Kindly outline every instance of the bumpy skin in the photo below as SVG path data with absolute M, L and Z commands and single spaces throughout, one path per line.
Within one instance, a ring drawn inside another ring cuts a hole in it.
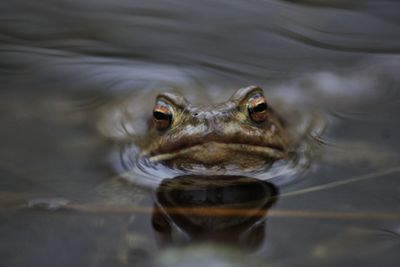
M 203 106 L 192 106 L 182 95 L 169 93 L 160 94 L 156 99 L 163 99 L 169 103 L 173 113 L 171 124 L 168 128 L 161 130 L 157 128 L 154 122 L 150 122 L 147 141 L 141 142 L 143 156 L 148 156 L 151 161 L 165 163 L 180 167 L 202 166 L 211 167 L 217 167 L 236 166 L 240 168 L 252 168 L 269 164 L 277 160 L 287 157 L 289 146 L 289 139 L 285 131 L 283 122 L 276 114 L 268 103 L 266 120 L 260 123 L 256 123 L 251 119 L 248 109 L 249 98 L 257 94 L 263 94 L 263 89 L 254 86 L 239 89 L 226 103 Z

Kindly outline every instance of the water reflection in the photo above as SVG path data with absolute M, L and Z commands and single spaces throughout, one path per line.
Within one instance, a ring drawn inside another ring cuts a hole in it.
M 268 210 L 278 200 L 278 190 L 274 185 L 268 182 L 243 176 L 197 176 L 187 175 L 164 180 L 156 190 L 152 220 L 152 224 L 160 245 L 162 246 L 170 244 L 179 245 L 190 243 L 207 241 L 230 244 L 252 250 L 258 248 L 262 243 L 265 237 L 266 217 Z
M 378 220 L 375 211 L 393 214 L 400 210 L 398 174 L 394 171 L 400 163 L 399 91 L 400 47 L 400 2 L 395 0 L 341 0 L 169 1 L 154 1 L 102 0 L 92 1 L 60 0 L 54 1 L 2 0 L 0 4 L 0 82 L 2 86 L 0 101 L 0 192 L 0 216 L 0 266 L 192 266 L 196 264 L 208 266 L 250 266 L 253 259 L 272 266 L 381 266 L 398 266 L 398 247 L 374 238 L 367 230 L 383 229 L 399 233 L 399 221 Z M 198 185 L 199 181 L 220 181 L 222 177 L 197 177 L 193 187 L 182 186 L 183 177 L 165 181 L 158 188 L 154 213 L 155 230 L 148 224 L 153 202 L 152 195 L 135 186 L 160 184 L 162 178 L 188 174 L 167 173 L 162 169 L 136 164 L 132 146 L 118 150 L 106 162 L 109 147 L 93 128 L 104 117 L 97 114 L 99 108 L 112 119 L 112 126 L 119 126 L 113 115 L 124 108 L 123 99 L 136 118 L 151 113 L 152 94 L 163 89 L 180 88 L 187 97 L 200 103 L 220 102 L 235 89 L 255 83 L 266 88 L 271 103 L 299 111 L 307 117 L 300 125 L 308 126 L 315 112 L 322 115 L 328 126 L 321 140 L 321 157 L 294 165 L 310 166 L 300 176 L 297 167 L 281 168 L 250 176 L 262 179 L 278 178 L 274 182 L 281 190 L 279 210 L 267 214 L 293 218 L 268 220 L 268 243 L 256 255 L 233 257 L 216 264 L 196 260 L 213 258 L 195 248 L 190 253 L 178 247 L 176 259 L 186 258 L 185 264 L 156 265 L 144 264 L 137 258 L 156 259 L 164 254 L 154 248 L 153 232 L 157 233 L 161 244 L 184 244 L 188 241 L 216 240 L 251 248 L 257 247 L 264 237 L 267 208 L 277 199 L 267 200 L 274 192 L 267 183 L 253 180 L 239 192 L 235 186 Z M 25 204 L 28 197 L 31 207 L 56 208 L 65 203 L 67 212 L 43 212 L 30 209 L 14 210 Z M 104 185 L 116 174 L 132 182 L 131 186 Z M 132 251 L 133 246 L 138 257 L 132 260 L 113 261 L 124 251 Z M 237 208 L 244 214 L 225 215 L 229 210 Z M 214 216 L 216 210 L 223 210 L 224 216 Z M 324 190 L 318 190 L 321 184 L 331 184 Z M 380 179 L 355 179 L 351 177 L 373 177 Z M 223 198 L 211 197 L 221 191 Z M 203 211 L 202 216 L 188 210 Z M 340 187 L 332 186 L 358 180 Z M 281 182 L 289 177 L 293 183 Z M 289 191 L 293 197 L 283 197 Z

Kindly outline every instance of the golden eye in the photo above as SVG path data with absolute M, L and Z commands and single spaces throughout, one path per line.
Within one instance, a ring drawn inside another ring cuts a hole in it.
M 157 129 L 161 130 L 165 130 L 166 129 L 171 125 L 173 117 L 173 114 L 171 105 L 161 99 L 158 99 L 153 110 L 153 120 Z
M 253 122 L 259 123 L 263 122 L 267 119 L 268 113 L 267 114 L 268 106 L 265 98 L 261 93 L 257 93 L 255 94 L 249 98 L 247 106 L 248 112 L 250 117 Z

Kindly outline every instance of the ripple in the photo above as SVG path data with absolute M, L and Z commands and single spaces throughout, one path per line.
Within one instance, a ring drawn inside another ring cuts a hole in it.
M 133 143 L 117 146 L 115 148 L 111 155 L 110 160 L 115 170 L 119 176 L 135 184 L 147 187 L 154 188 L 164 179 L 184 175 L 237 175 L 250 176 L 258 179 L 272 182 L 278 185 L 282 185 L 302 178 L 311 165 L 318 153 L 318 147 L 321 143 L 319 136 L 321 135 L 325 127 L 323 121 L 314 113 L 304 113 L 302 117 L 302 121 L 296 126 L 297 136 L 298 141 L 290 155 L 289 159 L 279 160 L 268 166 L 261 166 L 256 169 L 247 170 L 241 169 L 236 166 L 231 166 L 207 168 L 201 165 L 182 168 L 175 167 L 150 161 L 148 157 L 142 156 L 138 147 Z

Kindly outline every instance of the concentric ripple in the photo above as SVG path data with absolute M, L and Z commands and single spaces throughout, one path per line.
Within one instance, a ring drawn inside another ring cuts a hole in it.
M 304 112 L 301 117 L 301 121 L 292 130 L 295 134 L 298 141 L 291 151 L 288 159 L 279 160 L 268 166 L 261 166 L 257 169 L 245 170 L 241 169 L 236 166 L 219 167 L 207 168 L 201 165 L 193 166 L 189 168 L 179 168 L 171 166 L 158 162 L 152 162 L 148 157 L 141 155 L 140 150 L 137 145 L 133 143 L 117 146 L 111 154 L 111 162 L 119 176 L 135 184 L 147 187 L 154 188 L 164 179 L 175 177 L 181 175 L 242 175 L 249 176 L 263 180 L 267 180 L 279 185 L 285 184 L 295 180 L 300 179 L 309 168 L 313 160 L 318 153 L 319 137 L 322 133 L 325 127 L 324 121 L 314 112 Z

